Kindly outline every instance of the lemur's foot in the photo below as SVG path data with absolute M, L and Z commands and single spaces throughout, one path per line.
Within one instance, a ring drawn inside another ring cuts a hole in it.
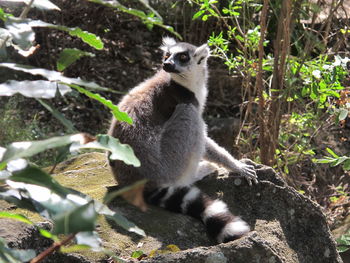
M 255 169 L 255 167 L 251 165 L 245 164 L 242 167 L 242 171 L 240 173 L 247 181 L 250 187 L 253 183 L 256 184 L 258 183 L 257 176 Z
M 256 184 L 258 183 L 257 176 L 254 165 L 250 164 L 251 160 L 250 162 L 246 161 L 249 159 L 244 159 L 239 162 L 239 169 L 237 172 L 239 177 L 241 177 L 245 178 L 245 179 L 249 185 L 250 186 L 252 186 L 252 184 Z

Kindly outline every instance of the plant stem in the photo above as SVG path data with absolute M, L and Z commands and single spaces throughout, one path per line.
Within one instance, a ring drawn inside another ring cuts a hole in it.
M 26 18 L 29 11 L 31 8 L 32 3 L 33 5 L 34 0 L 31 0 L 28 4 L 24 9 L 21 14 L 19 18 L 22 19 Z
M 62 246 L 70 242 L 76 235 L 75 232 L 74 234 L 70 234 L 67 238 L 59 242 L 56 242 L 50 247 L 45 250 L 29 262 L 32 263 L 36 263 L 40 262 L 55 251 L 56 251 Z

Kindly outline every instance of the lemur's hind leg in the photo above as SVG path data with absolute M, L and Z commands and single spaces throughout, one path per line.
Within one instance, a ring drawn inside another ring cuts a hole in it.
M 194 183 L 201 180 L 205 177 L 216 172 L 217 172 L 220 167 L 216 165 L 217 164 L 205 160 L 201 160 L 199 163 L 196 174 L 194 175 L 192 183 Z

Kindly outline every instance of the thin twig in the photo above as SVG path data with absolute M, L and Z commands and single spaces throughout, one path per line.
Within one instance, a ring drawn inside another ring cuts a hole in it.
M 30 11 L 31 7 L 32 3 L 33 5 L 34 0 L 31 0 L 29 3 L 24 9 L 21 14 L 19 18 L 22 19 L 26 18 L 29 11 Z
M 56 242 L 50 247 L 45 250 L 29 262 L 32 263 L 38 263 L 40 262 L 55 251 L 56 251 L 62 246 L 63 246 L 71 241 L 77 235 L 75 234 L 69 234 L 71 235 L 67 236 L 68 237 L 60 242 Z

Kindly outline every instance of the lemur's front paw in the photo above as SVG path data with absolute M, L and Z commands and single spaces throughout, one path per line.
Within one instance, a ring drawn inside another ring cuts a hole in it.
M 252 165 L 247 164 L 243 163 L 241 163 L 240 170 L 240 175 L 246 179 L 250 187 L 253 183 L 256 184 L 258 183 L 257 176 L 255 169 L 256 168 Z

